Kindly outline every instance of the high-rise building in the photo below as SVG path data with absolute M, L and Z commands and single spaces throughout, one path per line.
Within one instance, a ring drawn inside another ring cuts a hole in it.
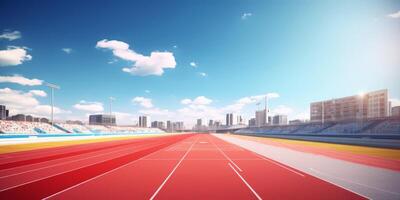
M 275 115 L 274 117 L 273 115 L 272 124 L 275 125 L 287 125 L 287 115 Z
M 198 126 L 202 126 L 202 119 L 197 119 L 197 121 L 196 125 Z
M 226 126 L 231 126 L 233 123 L 233 114 L 232 113 L 228 113 L 227 115 L 226 113 L 226 121 L 225 119 L 226 123 L 225 122 Z
M 208 126 L 211 127 L 215 126 L 214 125 L 214 120 L 209 120 Z
M 255 127 L 256 125 L 256 119 L 255 118 L 251 118 L 248 123 L 249 127 Z
M 92 125 L 116 125 L 116 120 L 115 115 L 97 114 L 95 115 L 90 115 L 89 118 L 89 124 Z
M 392 110 L 391 113 L 392 116 L 400 116 L 400 106 L 394 106 L 396 107 L 392 107 L 391 110 Z
M 236 123 L 240 123 L 238 122 L 243 120 L 242 119 L 241 116 L 236 116 L 236 115 L 232 113 L 228 113 L 227 115 L 226 113 L 226 121 L 225 119 L 226 123 L 225 122 L 226 126 L 232 126 L 238 124 Z
M 358 95 L 351 96 L 318 102 L 314 102 L 310 104 L 310 118 L 312 122 L 338 121 L 345 120 L 353 120 L 369 118 L 373 118 L 384 117 L 388 116 L 389 111 L 388 104 L 388 92 L 385 88 L 385 90 L 381 90 Z
M 168 132 L 172 132 L 173 131 L 172 122 L 168 120 L 167 123 L 167 130 Z
M 175 131 L 179 131 L 184 130 L 184 123 L 182 122 L 174 122 L 173 124 L 173 128 Z
M 2 105 L 0 105 L 0 120 L 6 120 L 8 116 L 8 109 L 7 111 L 6 106 Z
M 165 129 L 165 125 L 164 122 L 160 121 L 155 121 L 151 122 L 151 127 L 154 128 Z
M 267 125 L 267 118 L 266 109 L 261 110 L 257 111 L 256 110 L 255 117 L 255 124 L 256 122 L 255 126 L 259 127 Z
M 234 125 L 237 124 L 237 125 L 241 125 L 245 124 L 244 118 L 240 115 L 237 115 L 236 117 L 236 121 L 234 121 Z
M 139 127 L 150 127 L 150 117 L 146 116 L 139 116 Z

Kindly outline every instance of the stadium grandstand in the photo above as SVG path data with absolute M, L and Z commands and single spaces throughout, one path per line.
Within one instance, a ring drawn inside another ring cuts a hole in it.
M 240 134 L 299 134 L 322 135 L 347 134 L 400 134 L 400 117 L 387 117 L 385 118 L 379 118 L 362 120 L 350 121 L 342 121 L 322 123 L 306 123 L 293 125 L 275 126 L 252 127 L 241 129 L 234 132 Z
M 14 121 L 10 120 L 0 120 L 0 133 L 3 134 L 59 134 L 90 133 L 119 133 L 132 134 L 155 133 L 162 133 L 165 132 L 157 128 L 148 128 L 129 126 L 116 126 L 94 125 L 75 124 L 63 123 L 56 123 L 52 126 L 50 123 L 40 122 Z

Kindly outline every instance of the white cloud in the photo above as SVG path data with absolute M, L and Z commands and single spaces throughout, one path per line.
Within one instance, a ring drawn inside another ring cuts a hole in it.
M 113 55 L 121 59 L 133 62 L 133 66 L 123 68 L 122 70 L 133 75 L 145 76 L 150 75 L 155 75 L 159 76 L 163 74 L 165 69 L 171 69 L 175 68 L 176 64 L 175 57 L 174 59 L 173 53 L 169 52 L 162 52 L 154 51 L 156 52 L 151 52 L 150 56 L 145 56 L 141 54 L 137 53 L 133 50 L 129 48 L 129 44 L 121 41 L 113 40 L 109 40 L 103 39 L 105 40 L 98 41 L 96 45 L 97 48 L 103 48 L 112 50 Z
M 48 96 L 47 95 L 47 93 L 42 90 L 30 90 L 29 93 L 35 96 L 44 97 Z
M 0 76 L 0 83 L 6 83 L 4 82 L 14 83 L 22 85 L 33 86 L 42 85 L 43 81 L 38 79 L 29 79 L 19 75 L 15 75 L 13 76 Z
M 199 75 L 202 77 L 206 77 L 208 75 L 204 72 L 199 72 Z
M 21 91 L 13 90 L 9 88 L 2 88 L 4 89 L 0 89 L 0 100 L 1 104 L 8 106 L 21 107 L 31 107 L 35 106 L 39 104 L 39 101 L 35 98 L 29 93 L 24 93 Z
M 197 64 L 194 62 L 190 62 L 190 66 L 195 67 L 197 67 Z
M 39 116 L 49 116 L 51 108 L 51 106 L 47 105 L 41 105 L 35 96 L 39 96 L 45 94 L 45 92 L 40 92 L 38 91 L 32 92 L 32 90 L 29 92 L 24 92 L 16 90 L 13 90 L 9 88 L 0 89 L 0 104 L 5 105 L 10 109 L 10 114 L 33 114 Z M 61 114 L 70 113 L 70 112 L 54 106 L 54 114 Z
M 272 115 L 289 115 L 293 113 L 293 109 L 287 106 L 284 105 L 280 105 L 278 106 L 275 108 L 274 108 L 270 111 Z
M 62 48 L 61 50 L 68 54 L 72 53 L 72 49 L 70 48 Z
M 254 14 L 250 13 L 243 13 L 241 17 L 242 20 L 244 20 L 252 16 Z
M 242 98 L 237 101 L 237 104 L 242 104 L 246 105 L 247 104 L 256 103 L 265 99 L 266 95 L 268 98 L 268 99 L 277 98 L 279 97 L 279 94 L 277 93 L 268 93 L 263 95 L 259 95 L 244 97 Z
M 6 39 L 11 41 L 14 40 L 21 38 L 21 33 L 18 31 L 14 31 L 10 32 L 8 31 L 4 31 L 3 34 L 0 35 L 0 39 Z
M 398 11 L 387 15 L 387 17 L 392 18 L 397 18 L 395 19 L 400 18 L 400 10 Z
M 24 61 L 28 61 L 32 59 L 32 56 L 27 54 L 27 52 L 25 48 L 23 47 L 18 47 L 10 46 L 5 50 L 0 50 L 0 66 L 13 66 L 22 64 Z
M 148 98 L 142 97 L 136 97 L 132 99 L 132 102 L 141 106 L 145 108 L 151 108 L 153 107 L 152 100 Z
M 151 109 L 147 109 L 139 110 L 139 113 L 146 115 L 152 116 L 152 117 L 156 116 L 160 117 L 161 116 L 167 116 L 171 114 L 171 112 L 170 111 L 166 109 L 154 108 L 149 108 Z
M 213 102 L 212 101 L 212 100 L 204 96 L 199 96 L 192 100 L 190 99 L 185 99 L 181 100 L 181 103 L 185 105 L 190 105 L 188 104 L 195 105 L 207 105 Z
M 183 99 L 182 101 L 181 99 L 181 104 L 187 105 L 191 103 L 192 102 L 191 99 Z
M 151 91 L 149 90 L 145 90 L 145 93 L 151 93 Z
M 73 106 L 75 109 L 84 111 L 93 112 L 100 112 L 104 111 L 104 108 L 102 103 L 100 102 L 87 102 L 83 100 L 81 100 L 81 101 Z
M 118 60 L 114 58 L 112 60 L 108 61 L 108 64 L 112 64 L 118 62 Z
M 175 49 L 179 47 L 176 45 L 174 45 L 173 48 L 175 48 Z

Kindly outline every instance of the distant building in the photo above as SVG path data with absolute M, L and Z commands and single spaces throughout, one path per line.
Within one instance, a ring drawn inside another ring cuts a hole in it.
M 8 113 L 9 113 L 7 109 L 6 110 L 6 106 L 2 105 L 0 105 L 0 120 L 6 120 L 8 117 Z
M 147 116 L 139 116 L 139 127 L 150 127 L 150 118 Z
M 233 120 L 234 116 L 233 118 L 233 113 L 230 113 L 226 114 L 226 124 L 225 122 L 226 126 L 232 126 L 233 124 Z
M 391 112 L 392 116 L 400 116 L 400 106 L 396 106 L 391 108 Z
M 97 114 L 95 115 L 90 115 L 89 118 L 89 124 L 92 125 L 116 125 L 116 120 L 115 115 Z
M 233 122 L 233 125 L 237 125 L 235 124 L 241 125 L 245 124 L 244 119 L 241 115 L 237 115 L 236 117 L 236 121 Z
M 256 125 L 256 119 L 255 118 L 251 118 L 248 122 L 249 127 L 255 127 Z
M 167 123 L 167 130 L 168 132 L 172 132 L 173 130 L 172 122 L 168 120 Z
M 33 122 L 34 121 L 33 118 L 34 120 L 33 116 L 29 115 L 26 115 L 25 117 L 25 121 L 29 122 Z
M 336 121 L 347 120 L 352 120 L 370 118 L 386 117 L 389 113 L 388 104 L 388 91 L 385 89 L 364 94 L 351 96 L 335 99 L 317 102 L 310 103 L 310 118 L 312 122 Z
M 272 124 L 275 125 L 287 125 L 287 115 L 275 115 L 274 117 L 273 115 Z
M 184 123 L 182 122 L 177 122 L 167 121 L 166 131 L 167 130 L 169 132 L 181 131 L 184 130 Z
M 241 115 L 237 115 L 233 113 L 228 113 L 226 114 L 225 125 L 227 126 L 231 126 L 239 124 L 245 124 L 244 121 L 243 117 Z
M 173 128 L 175 131 L 179 131 L 184 130 L 184 123 L 182 122 L 174 122 L 173 124 Z
M 78 120 L 67 120 L 66 123 L 69 124 L 74 124 L 83 125 L 84 123 L 82 121 Z
M 197 119 L 197 121 L 196 125 L 198 126 L 202 126 L 202 119 Z
M 264 109 L 262 110 L 256 111 L 255 116 L 255 124 L 256 122 L 255 126 L 258 127 L 264 126 L 267 125 L 267 116 L 266 109 Z
M 49 123 L 49 119 L 45 118 L 40 118 L 40 122 L 45 123 Z
M 12 115 L 11 120 L 16 121 L 26 121 L 25 115 L 23 114 L 18 114 L 13 116 Z
M 211 127 L 215 126 L 214 125 L 214 121 L 213 120 L 209 120 L 208 126 Z
M 164 122 L 160 121 L 154 121 L 151 123 L 151 127 L 154 128 L 165 129 L 165 125 Z

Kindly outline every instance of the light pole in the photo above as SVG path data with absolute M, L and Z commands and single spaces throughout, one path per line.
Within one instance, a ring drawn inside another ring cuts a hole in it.
M 110 103 L 109 107 L 110 105 L 109 110 L 110 108 L 110 118 L 112 114 L 112 101 L 116 100 L 115 99 L 114 97 L 109 97 Z
M 57 85 L 49 83 L 45 83 L 45 85 L 51 89 L 51 125 L 53 125 L 54 121 L 54 89 L 59 89 L 61 88 Z

